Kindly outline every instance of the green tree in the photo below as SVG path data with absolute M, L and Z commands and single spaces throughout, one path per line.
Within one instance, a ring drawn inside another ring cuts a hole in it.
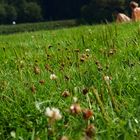
M 28 2 L 30 3 L 27 3 L 24 9 L 25 19 L 25 20 L 29 22 L 33 22 L 40 21 L 42 18 L 41 12 L 41 8 L 37 3 L 33 2 Z
M 8 23 L 12 23 L 13 20 L 14 22 L 17 18 L 17 12 L 14 6 L 10 5 L 6 5 L 6 22 Z
M 5 5 L 1 4 L 0 4 L 0 24 L 1 24 L 5 23 L 6 19 L 6 14 Z

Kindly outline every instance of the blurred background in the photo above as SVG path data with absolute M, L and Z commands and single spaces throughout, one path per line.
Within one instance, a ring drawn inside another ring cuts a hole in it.
M 0 24 L 10 24 L 14 21 L 17 23 L 35 22 L 50 21 L 60 20 L 73 19 L 77 19 L 77 21 L 85 23 L 99 23 L 107 21 L 110 22 L 113 20 L 112 12 L 117 11 L 122 12 L 130 16 L 130 10 L 129 6 L 130 0 L 0 0 Z M 136 0 L 134 1 L 138 2 L 140 1 Z

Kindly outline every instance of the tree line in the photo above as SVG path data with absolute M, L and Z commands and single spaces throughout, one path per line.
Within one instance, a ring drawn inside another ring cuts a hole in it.
M 0 0 L 0 24 L 9 24 L 13 22 L 11 21 L 16 21 L 17 23 L 30 22 L 35 22 L 53 20 L 74 19 L 78 19 L 79 21 L 91 23 L 97 22 L 112 21 L 113 19 L 112 13 L 116 10 L 120 12 L 123 12 L 129 15 L 130 15 L 130 13 L 129 4 L 130 0 Z M 138 0 L 134 1 L 138 2 Z

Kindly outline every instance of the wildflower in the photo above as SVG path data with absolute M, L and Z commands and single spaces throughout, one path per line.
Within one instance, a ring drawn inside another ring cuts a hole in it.
M 47 107 L 45 111 L 45 115 L 53 120 L 59 120 L 63 117 L 62 116 L 59 109 L 55 108 L 51 108 Z
M 79 114 L 81 111 L 81 109 L 80 104 L 75 103 L 74 105 L 73 103 L 70 107 L 70 109 L 71 113 L 75 114 Z
M 86 109 L 84 110 L 83 111 L 83 118 L 85 119 L 89 119 L 93 116 L 93 112 L 91 110 L 87 109 Z
M 57 78 L 58 77 L 54 74 L 51 74 L 50 77 L 51 80 L 56 80 Z
M 15 131 L 11 131 L 11 133 L 10 131 L 11 137 L 16 138 L 16 134 Z

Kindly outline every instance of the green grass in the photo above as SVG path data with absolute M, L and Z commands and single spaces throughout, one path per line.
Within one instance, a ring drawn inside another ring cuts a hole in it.
M 0 36 L 0 139 L 3 140 L 37 140 L 38 137 L 42 140 L 57 140 L 66 135 L 71 140 L 84 140 L 86 135 L 92 137 L 89 139 L 104 140 L 140 140 L 140 32 L 139 23 L 131 23 L 126 24 L 114 25 L 116 24 L 93 26 L 83 26 L 74 28 L 48 31 L 43 31 L 10 35 L 4 35 Z M 62 119 L 54 122 L 45 115 L 45 108 L 54 107 L 59 109 L 62 115 Z M 88 109 L 93 112 L 93 116 L 86 120 L 83 117 L 83 109 Z M 76 107 L 80 105 L 81 109 L 75 113 L 70 112 L 70 108 L 73 103 Z M 67 97 L 63 97 L 62 94 L 65 90 L 68 90 L 71 95 Z M 51 80 L 49 75 L 53 73 L 57 76 L 57 80 Z M 91 129 L 91 132 L 87 127 L 92 124 L 95 128 Z M 73 97 L 77 97 L 78 101 L 74 103 Z M 40 110 L 37 109 L 36 104 L 37 102 L 40 106 Z M 41 84 L 39 80 L 43 80 L 46 82 Z M 11 132 L 15 133 L 16 137 L 12 136 Z M 107 76 L 110 77 L 110 81 L 106 80 Z
M 36 23 L 28 23 L 18 24 L 18 23 L 15 25 L 0 25 L 0 35 L 5 34 L 11 34 L 15 33 L 30 32 L 44 30 L 60 29 L 64 27 L 66 28 L 67 26 L 67 28 L 75 26 L 79 25 L 78 24 L 76 20 L 61 20 L 59 21 L 51 21 Z

